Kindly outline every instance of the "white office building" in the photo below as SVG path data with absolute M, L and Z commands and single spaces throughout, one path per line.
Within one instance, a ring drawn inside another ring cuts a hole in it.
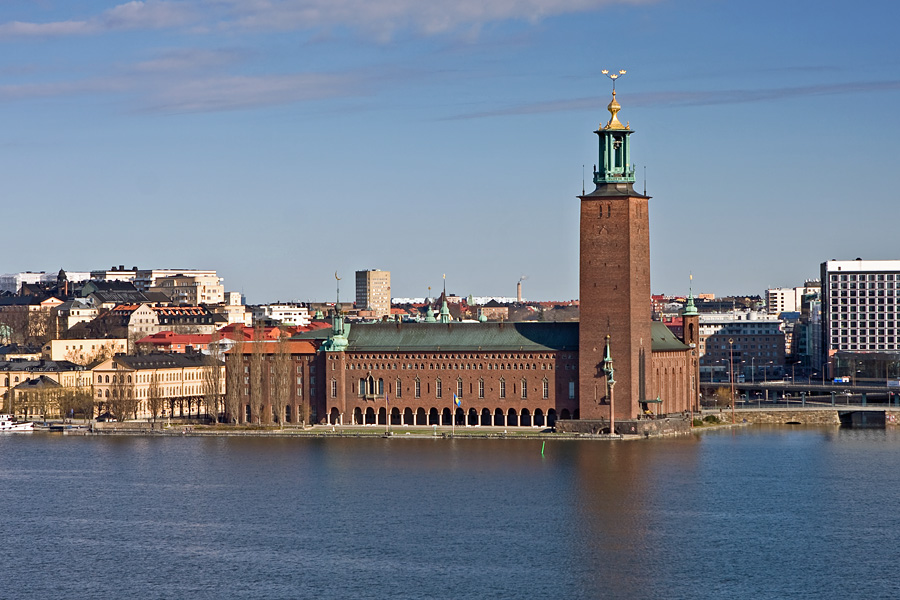
M 900 260 L 857 260 L 843 261 L 834 260 L 821 263 L 822 285 L 822 320 L 823 342 L 827 358 L 840 351 L 859 352 L 895 351 L 900 350 Z

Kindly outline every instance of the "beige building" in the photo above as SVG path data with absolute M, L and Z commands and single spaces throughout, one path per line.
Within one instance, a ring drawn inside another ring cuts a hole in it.
M 192 277 L 206 277 L 217 278 L 216 270 L 176 269 L 143 269 L 137 271 L 134 281 L 135 286 L 138 290 L 147 291 L 158 285 L 159 281 L 166 278 L 178 275 Z
M 109 338 L 102 338 L 98 339 L 59 339 L 49 341 L 42 349 L 44 358 L 53 361 L 69 361 L 81 365 L 86 365 L 98 359 L 112 356 L 127 351 L 127 339 Z
M 372 270 L 356 271 L 356 308 L 361 311 L 371 311 L 373 317 L 378 318 L 390 315 L 391 305 L 391 271 Z
M 83 323 L 89 322 L 99 316 L 100 308 L 91 305 L 80 299 L 67 301 L 52 309 L 57 323 L 58 332 L 67 331 L 76 325 Z
M 61 389 L 76 389 L 89 390 L 92 382 L 91 372 L 83 367 L 68 361 L 46 361 L 14 360 L 0 362 L 0 396 L 3 400 L 4 412 L 12 414 L 25 420 L 38 416 L 52 417 L 58 415 L 59 407 L 54 395 Z M 50 390 L 51 386 L 57 391 Z
M 215 314 L 224 316 L 226 324 L 241 324 L 251 328 L 252 324 L 252 314 L 243 303 L 242 295 L 238 292 L 225 292 L 224 303 L 209 306 L 210 311 Z
M 203 354 L 152 354 L 144 356 L 116 356 L 105 361 L 93 369 L 94 398 L 100 414 L 111 411 L 118 419 L 129 418 L 148 419 L 153 417 L 151 400 L 155 397 L 163 401 L 157 417 L 176 417 L 197 416 L 201 414 L 204 395 L 213 385 L 216 394 L 224 394 L 225 368 L 223 363 Z M 133 402 L 127 404 L 127 416 L 115 415 L 116 396 L 128 398 Z
M 134 340 L 164 331 L 172 331 L 178 334 L 211 334 L 217 329 L 217 325 L 224 325 L 224 319 L 201 306 L 151 306 L 147 304 L 138 305 L 119 305 L 101 318 L 109 320 L 111 326 L 126 329 L 128 338 Z
M 153 286 L 149 288 L 149 292 L 161 292 L 170 298 L 173 303 L 190 305 L 207 304 L 222 304 L 225 300 L 225 290 L 220 278 L 215 275 L 204 274 L 200 275 L 192 274 L 178 274 L 170 276 L 158 278 Z

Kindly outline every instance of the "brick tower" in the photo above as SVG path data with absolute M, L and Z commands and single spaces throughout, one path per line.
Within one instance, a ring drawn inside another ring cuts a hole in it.
M 612 403 L 616 420 L 633 418 L 641 412 L 639 402 L 646 399 L 651 384 L 651 326 L 648 197 L 634 190 L 634 168 L 630 161 L 629 137 L 633 132 L 627 123 L 623 126 L 616 116 L 620 109 L 614 87 L 612 100 L 608 106 L 611 118 L 595 132 L 599 138 L 599 162 L 594 171 L 595 190 L 581 197 L 580 242 L 579 404 L 581 419 L 610 419 L 610 398 L 603 363 L 607 334 L 611 353 L 615 361 L 615 385 Z

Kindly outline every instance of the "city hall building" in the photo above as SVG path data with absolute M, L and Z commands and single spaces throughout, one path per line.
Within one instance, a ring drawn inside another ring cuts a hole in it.
M 634 170 L 630 158 L 631 129 L 616 117 L 620 109 L 614 93 L 608 107 L 610 120 L 598 128 L 599 159 L 594 171 L 595 190 L 580 197 L 580 323 L 464 323 L 451 320 L 445 297 L 438 316 L 429 311 L 425 323 L 347 324 L 337 303 L 331 329 L 295 336 L 317 341 L 319 369 L 310 408 L 311 421 L 346 424 L 526 426 L 545 426 L 580 420 L 600 424 L 594 431 L 608 430 L 611 419 L 623 425 L 645 417 L 678 414 L 698 408 L 698 315 L 691 296 L 685 309 L 683 339 L 677 339 L 663 323 L 651 321 L 649 197 L 634 190 Z

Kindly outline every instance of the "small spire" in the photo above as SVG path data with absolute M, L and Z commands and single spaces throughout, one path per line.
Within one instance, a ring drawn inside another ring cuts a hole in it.
M 690 278 L 691 283 L 689 287 L 689 295 L 684 309 L 682 315 L 685 316 L 693 316 L 698 315 L 698 311 L 694 303 L 694 300 L 692 292 L 692 275 L 691 273 Z
M 618 73 L 611 73 L 605 69 L 600 72 L 613 81 L 612 99 L 607 108 L 611 116 L 605 127 L 601 125 L 600 129 L 615 130 L 626 130 L 630 128 L 626 125 L 621 124 L 617 117 L 617 113 L 622 109 L 616 98 L 616 94 L 615 83 L 618 78 L 626 74 L 626 70 L 619 70 Z
M 603 366 L 603 371 L 608 380 L 608 384 L 615 384 L 614 375 L 613 360 L 611 356 L 610 339 L 610 335 L 607 333 L 604 353 Z

